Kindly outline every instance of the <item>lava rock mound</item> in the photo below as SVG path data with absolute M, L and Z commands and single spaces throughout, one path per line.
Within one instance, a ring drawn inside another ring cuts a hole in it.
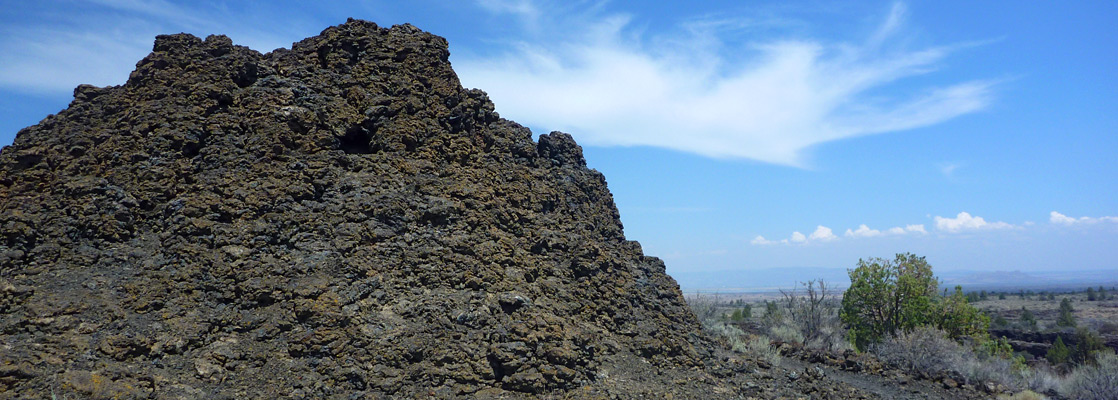
M 463 89 L 450 65 L 446 40 L 406 25 L 383 28 L 367 21 L 352 20 L 285 48 L 263 55 L 217 35 L 202 39 L 186 34 L 161 36 L 124 85 L 102 88 L 80 85 L 69 108 L 19 132 L 14 144 L 0 151 L 0 398 L 173 398 L 626 397 L 655 393 L 694 397 L 718 396 L 703 364 L 712 349 L 660 259 L 644 256 L 638 243 L 625 240 L 617 211 L 602 174 L 587 168 L 579 146 L 567 134 L 555 132 L 534 141 L 530 130 L 498 116 L 484 91 Z

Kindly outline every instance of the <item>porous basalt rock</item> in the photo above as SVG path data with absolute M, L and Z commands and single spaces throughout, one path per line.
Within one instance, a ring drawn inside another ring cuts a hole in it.
M 738 390 L 721 386 L 708 374 L 711 347 L 660 260 L 643 255 L 639 244 L 625 239 L 617 210 L 601 173 L 587 168 L 579 146 L 565 133 L 550 133 L 534 141 L 530 130 L 498 116 L 484 92 L 462 88 L 450 64 L 445 40 L 407 25 L 382 28 L 370 22 L 352 20 L 285 48 L 263 55 L 217 35 L 202 39 L 186 34 L 160 36 L 123 86 L 79 86 L 69 107 L 18 133 L 14 144 L 0 151 L 0 398 L 190 398 L 571 397 L 632 397 L 654 394 L 689 398 L 728 397 Z

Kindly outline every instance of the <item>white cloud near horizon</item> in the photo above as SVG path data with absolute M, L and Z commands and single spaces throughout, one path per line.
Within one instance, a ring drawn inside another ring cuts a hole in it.
M 837 236 L 833 234 L 833 230 L 820 224 L 813 233 L 809 237 L 810 240 L 817 241 L 829 241 L 837 239 Z
M 1087 216 L 1076 218 L 1067 216 L 1053 210 L 1050 214 L 1050 222 L 1054 224 L 1069 226 L 1084 224 L 1093 224 L 1103 222 L 1118 222 L 1118 217 L 1111 216 L 1095 217 L 1087 217 Z
M 893 227 L 883 231 L 870 228 L 866 224 L 862 224 L 856 229 L 847 229 L 843 235 L 847 237 L 874 237 L 886 235 L 923 234 L 927 233 L 923 224 L 912 224 L 901 227 Z
M 830 242 L 839 238 L 833 234 L 832 229 L 818 224 L 816 229 L 809 235 L 805 235 L 798 231 L 794 231 L 789 238 L 778 240 L 769 240 L 760 234 L 749 242 L 754 245 L 797 244 L 805 244 L 815 242 Z
M 904 79 L 931 73 L 960 46 L 907 49 L 894 43 L 905 26 L 905 7 L 898 2 L 874 34 L 863 43 L 836 43 L 818 39 L 764 37 L 746 44 L 731 44 L 718 24 L 694 24 L 677 36 L 648 39 L 626 15 L 607 15 L 557 26 L 585 33 L 556 42 L 551 38 L 517 42 L 497 57 L 455 58 L 455 66 L 464 85 L 486 89 L 502 115 L 531 127 L 568 131 L 584 144 L 603 146 L 653 146 L 718 158 L 750 159 L 783 165 L 804 166 L 804 151 L 813 145 L 846 138 L 906 130 L 935 124 L 985 108 L 991 102 L 993 82 L 976 80 L 904 90 L 897 87 Z M 534 3 L 487 1 L 488 9 L 511 9 L 508 13 L 519 16 Z
M 960 212 L 955 218 L 947 218 L 939 216 L 934 216 L 935 225 L 937 230 L 950 233 L 957 233 L 966 231 L 987 230 L 1010 229 L 1016 228 L 1016 226 L 1005 222 L 987 222 L 984 218 L 972 215 L 966 212 Z

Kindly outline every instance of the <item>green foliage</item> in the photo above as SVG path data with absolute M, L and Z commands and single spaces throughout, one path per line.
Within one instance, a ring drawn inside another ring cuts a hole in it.
M 730 319 L 732 320 L 730 321 L 742 321 L 743 317 L 742 313 L 740 309 L 735 309 L 731 315 Z
M 1052 293 L 1048 293 L 1047 298 L 1047 300 L 1054 301 L 1055 299 L 1055 295 Z
M 1093 287 L 1088 287 L 1086 291 L 1088 301 L 1097 301 L 1098 299 L 1095 291 Z
M 1037 325 L 1037 322 L 1034 314 L 1029 310 L 1022 305 L 1022 310 L 1020 318 L 1020 321 L 1022 325 L 1031 329 L 1035 329 Z
M 984 301 L 988 299 L 988 295 L 987 291 L 983 290 L 980 292 L 979 299 L 982 301 Z
M 993 326 L 1003 327 L 1008 325 L 1008 321 L 1002 316 L 1001 315 L 997 315 L 992 321 Z
M 774 322 L 778 321 L 782 319 L 782 315 L 779 310 L 778 305 L 775 301 L 765 301 L 766 308 L 764 317 L 767 322 Z
M 1074 327 L 1077 325 L 1073 312 L 1073 308 L 1069 299 L 1065 297 L 1062 300 L 1060 306 L 1059 315 L 1056 322 L 1057 326 Z
M 1095 354 L 1104 349 L 1105 347 L 1100 337 L 1092 331 L 1082 327 L 1077 329 L 1075 343 L 1070 355 L 1070 361 L 1078 365 L 1095 363 Z
M 998 339 L 985 339 L 978 342 L 976 348 L 978 355 L 981 359 L 1000 359 L 1009 361 L 1012 369 L 1017 371 L 1021 371 L 1027 368 L 1027 363 L 1023 356 L 1015 355 L 1012 347 L 1007 338 L 1003 337 Z
M 840 318 L 848 326 L 851 342 L 860 350 L 865 350 L 869 344 L 879 342 L 885 337 L 899 330 L 906 330 L 931 322 L 932 310 L 932 299 L 936 292 L 938 284 L 932 273 L 931 267 L 924 258 L 907 253 L 897 255 L 893 261 L 880 258 L 860 259 L 857 268 L 848 271 L 852 283 L 843 296 Z
M 1046 357 L 1050 364 L 1055 365 L 1065 364 L 1069 359 L 1071 355 L 1071 351 L 1064 343 L 1061 337 L 1057 337 L 1056 342 L 1051 346 L 1047 352 Z
M 1006 298 L 1006 294 L 1004 292 L 1000 292 L 998 295 L 998 299 L 1001 300 L 1005 300 Z
M 1098 298 L 1100 301 L 1107 300 L 1108 294 L 1105 288 L 1101 286 L 1099 286 L 1098 291 Z
M 968 303 L 974 303 L 979 301 L 979 294 L 975 292 L 970 292 L 966 294 L 965 298 Z
M 952 295 L 937 296 L 938 282 L 925 258 L 906 253 L 897 255 L 893 261 L 877 258 L 859 261 L 858 267 L 849 271 L 851 283 L 843 298 L 840 318 L 849 328 L 848 337 L 858 350 L 865 350 L 867 346 L 899 331 L 907 332 L 919 326 L 933 326 L 941 330 L 951 339 L 959 340 L 965 337 L 984 338 L 991 322 L 989 317 L 968 303 L 967 297 L 959 286 Z
M 745 304 L 741 311 L 741 312 L 743 319 L 747 319 L 752 318 L 751 304 Z
M 941 299 L 934 308 L 935 315 L 933 322 L 935 326 L 947 333 L 948 337 L 958 340 L 965 337 L 980 338 L 986 336 L 990 322 L 989 317 L 976 308 L 968 304 L 962 293 L 961 287 L 956 286 L 954 294 Z

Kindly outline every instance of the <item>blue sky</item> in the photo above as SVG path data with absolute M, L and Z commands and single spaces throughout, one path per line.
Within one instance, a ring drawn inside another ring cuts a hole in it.
M 630 239 L 642 241 L 646 253 L 664 258 L 672 275 L 695 271 L 784 267 L 852 267 L 859 258 L 909 251 L 926 256 L 938 270 L 1089 270 L 1118 268 L 1118 13 L 1113 2 L 751 2 L 556 2 L 521 0 L 437 1 L 298 1 L 194 2 L 118 0 L 26 2 L 3 0 L 0 21 L 0 145 L 10 144 L 18 130 L 66 107 L 77 84 L 121 85 L 137 61 L 149 52 L 156 33 L 226 34 L 236 42 L 264 52 L 285 46 L 353 16 L 386 26 L 407 22 L 449 39 L 453 63 L 464 85 L 488 91 L 502 116 L 531 127 L 537 134 L 559 129 L 570 133 L 583 145 L 590 166 L 605 173 Z

